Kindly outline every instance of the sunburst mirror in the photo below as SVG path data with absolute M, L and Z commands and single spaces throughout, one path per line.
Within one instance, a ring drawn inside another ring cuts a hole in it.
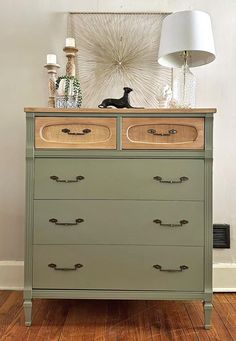
M 118 98 L 122 96 L 123 92 L 123 87 L 130 87 L 134 90 L 130 95 L 130 101 L 132 106 L 149 108 L 158 107 L 158 96 L 165 85 L 172 86 L 172 69 L 162 67 L 158 64 L 157 59 L 162 21 L 169 13 L 70 13 L 68 21 L 68 34 L 76 39 L 76 45 L 79 50 L 76 61 L 76 67 L 83 95 L 83 100 L 82 107 L 97 107 L 102 100 L 109 97 Z

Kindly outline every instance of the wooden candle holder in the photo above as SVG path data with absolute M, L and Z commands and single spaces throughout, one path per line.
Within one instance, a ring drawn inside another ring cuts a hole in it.
M 48 102 L 48 107 L 50 108 L 54 108 L 55 106 L 56 87 L 57 73 L 57 72 L 60 67 L 60 65 L 58 64 L 47 64 L 43 66 L 48 70 L 48 95 L 49 93 Z
M 75 56 L 78 51 L 78 49 L 74 47 L 69 47 L 65 46 L 63 50 L 66 54 L 66 56 L 68 59 L 66 67 L 66 75 L 69 76 L 74 76 L 74 78 L 76 73 L 75 70 Z

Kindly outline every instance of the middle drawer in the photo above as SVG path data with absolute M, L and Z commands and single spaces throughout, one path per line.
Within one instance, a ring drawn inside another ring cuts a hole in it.
M 34 225 L 34 244 L 125 244 L 170 245 L 203 246 L 204 238 L 204 211 L 203 202 L 187 202 L 183 201 L 175 202 L 136 201 L 94 200 L 35 200 Z
M 145 160 L 139 159 L 35 159 L 35 199 L 124 199 L 147 200 L 204 200 L 204 160 L 164 159 L 149 159 Z

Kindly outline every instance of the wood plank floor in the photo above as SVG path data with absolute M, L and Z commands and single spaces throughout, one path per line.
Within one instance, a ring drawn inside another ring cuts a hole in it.
M 0 291 L 0 340 L 25 341 L 31 340 L 38 341 L 75 341 L 150 341 L 181 341 L 210 340 L 229 341 L 236 340 L 236 294 L 214 294 L 213 326 L 211 330 L 207 331 L 203 329 L 203 311 L 201 302 L 183 301 L 127 301 L 105 300 L 34 300 L 33 307 L 33 325 L 29 327 L 24 327 L 24 318 L 22 305 L 23 301 L 22 292 L 10 291 Z

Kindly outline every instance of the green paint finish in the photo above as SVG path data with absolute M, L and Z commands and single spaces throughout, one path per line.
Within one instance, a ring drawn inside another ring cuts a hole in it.
M 74 289 L 33 289 L 33 298 L 44 298 L 51 299 L 49 298 L 68 299 L 118 299 L 125 300 L 123 299 L 134 300 L 206 300 L 210 299 L 209 294 L 202 292 L 188 291 L 170 291 L 164 290 L 160 291 L 156 290 L 150 290 L 146 291 L 140 290 L 92 290 L 81 289 L 83 290 Z
M 32 298 L 130 299 L 181 299 L 185 300 L 196 299 L 204 301 L 205 327 L 209 328 L 211 324 L 212 298 L 212 166 L 213 144 L 213 114 L 175 113 L 125 114 L 118 110 L 116 112 L 98 113 L 27 113 L 26 176 L 26 223 L 25 246 L 25 276 L 24 305 L 26 326 L 31 324 Z M 205 117 L 205 150 L 171 150 L 141 151 L 122 150 L 122 136 L 121 131 L 122 117 Z M 34 120 L 36 116 L 61 117 L 117 117 L 117 150 L 64 150 L 57 149 L 34 150 Z M 63 227 L 49 226 L 49 218 L 69 220 L 83 213 L 84 223 L 75 227 Z M 165 223 L 173 223 L 183 218 L 191 223 L 176 228 L 154 225 L 151 221 L 154 215 Z M 154 181 L 153 176 L 161 176 L 165 180 L 175 180 L 182 176 L 188 176 L 190 180 L 181 184 L 162 184 Z M 82 174 L 86 178 L 79 183 L 57 183 L 49 179 L 52 174 L 68 180 Z M 57 271 L 47 266 L 54 262 L 60 266 L 72 266 L 79 262 L 85 266 L 75 271 Z M 166 268 L 178 269 L 179 265 L 188 265 L 189 269 L 179 272 L 162 272 L 153 268 L 153 264 L 159 264 Z
M 34 244 L 135 244 L 203 246 L 204 240 L 204 206 L 203 202 L 171 201 L 129 201 L 113 200 L 109 201 L 105 200 L 35 200 L 34 205 L 35 209 L 34 220 Z M 82 218 L 84 221 L 75 225 L 68 226 L 58 225 L 49 221 L 53 218 L 57 219 L 59 223 L 75 223 L 75 219 Z M 153 222 L 155 219 L 159 219 L 165 224 L 180 224 L 180 221 L 185 220 L 189 222 L 180 226 L 174 227 L 162 226 Z
M 123 199 L 146 200 L 203 200 L 204 196 L 204 161 L 200 160 L 144 160 L 131 160 L 127 159 L 115 160 L 104 159 L 100 160 L 80 159 L 37 159 L 35 162 L 35 199 Z M 170 180 L 177 181 L 182 177 L 187 177 L 190 179 L 181 183 L 164 183 L 154 180 L 154 176 L 160 176 L 164 180 Z M 56 176 L 63 180 L 75 180 L 77 175 L 85 178 L 81 181 L 69 183 L 55 181 L 49 177 Z
M 203 291 L 203 247 L 197 247 L 152 246 L 97 245 L 35 245 L 33 258 L 34 262 L 33 279 L 33 288 L 76 289 L 104 289 L 127 290 L 164 290 Z M 70 268 L 79 263 L 84 266 L 76 270 L 68 271 L 56 270 L 47 266 L 51 263 L 55 263 L 59 268 Z M 160 265 L 165 269 L 178 270 L 181 265 L 187 265 L 188 269 L 178 272 L 168 272 L 157 270 L 152 266 L 157 264 Z
M 207 330 L 211 328 L 211 318 L 213 307 L 212 301 L 207 302 L 206 300 L 204 303 L 204 311 L 205 329 L 207 329 Z
M 197 159 L 212 158 L 212 151 L 208 150 L 206 151 L 184 150 L 185 151 L 177 150 L 143 150 L 145 151 L 137 150 L 89 150 L 55 149 L 41 149 L 35 150 L 35 158 L 61 158 L 65 159 L 72 158 L 99 159 L 97 158 L 120 159 L 169 159 Z
M 25 323 L 28 327 L 31 325 L 32 303 L 32 261 L 33 227 L 33 210 L 34 188 L 33 184 L 34 178 L 34 115 L 27 115 L 26 143 L 26 201 L 26 213 L 25 236 L 25 246 L 24 269 L 24 305 L 23 303 L 25 318 Z

